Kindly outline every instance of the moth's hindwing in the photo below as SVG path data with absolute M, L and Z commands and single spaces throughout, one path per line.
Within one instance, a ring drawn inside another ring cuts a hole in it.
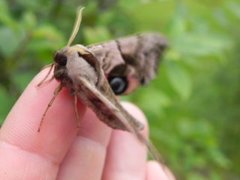
M 147 84 L 150 80 L 154 78 L 158 69 L 159 63 L 164 50 L 167 46 L 167 40 L 158 33 L 146 33 L 135 36 L 132 36 L 121 38 L 100 44 L 91 45 L 87 47 L 101 63 L 104 71 L 109 78 L 117 76 L 122 76 L 127 77 L 129 83 L 129 87 L 125 93 L 128 93 L 135 89 L 139 85 L 143 85 Z

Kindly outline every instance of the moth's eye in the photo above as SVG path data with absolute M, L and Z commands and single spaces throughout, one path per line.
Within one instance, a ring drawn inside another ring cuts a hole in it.
M 124 93 L 128 86 L 128 82 L 126 78 L 127 77 L 113 77 L 109 78 L 109 83 L 114 93 L 117 95 Z
M 61 66 L 65 66 L 67 62 L 67 58 L 64 54 L 58 53 L 57 53 L 54 58 L 54 61 Z

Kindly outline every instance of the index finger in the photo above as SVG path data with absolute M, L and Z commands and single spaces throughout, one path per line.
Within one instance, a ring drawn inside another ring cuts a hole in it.
M 7 117 L 0 131 L 0 156 L 4 156 L 6 149 L 10 151 L 16 148 L 25 152 L 29 152 L 43 159 L 44 159 L 57 166 L 63 159 L 75 137 L 77 132 L 77 123 L 74 111 L 73 98 L 69 94 L 66 89 L 63 89 L 56 98 L 54 103 L 49 109 L 42 126 L 40 132 L 37 131 L 44 111 L 53 95 L 54 90 L 58 86 L 58 82 L 54 80 L 47 84 L 37 88 L 37 85 L 44 77 L 48 68 L 36 76 L 28 86 L 16 103 Z M 86 107 L 80 104 L 78 108 L 80 115 L 83 115 Z M 7 166 L 6 162 L 5 164 L 1 163 L 0 170 L 3 166 Z M 9 166 L 12 166 L 11 161 L 9 161 Z M 0 157 L 0 159 L 7 158 L 6 157 Z

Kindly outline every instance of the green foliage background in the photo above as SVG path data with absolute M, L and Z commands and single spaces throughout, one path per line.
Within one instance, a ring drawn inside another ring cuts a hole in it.
M 178 0 L 102 0 L 98 1 L 88 0 L 54 0 L 50 1 L 44 0 L 33 1 L 17 0 L 0 0 L 0 121 L 4 120 L 10 109 L 27 84 L 42 67 L 51 62 L 53 53 L 65 45 L 71 32 L 76 12 L 76 7 L 85 6 L 82 25 L 75 43 L 88 44 L 144 31 L 159 31 L 169 39 L 169 48 L 161 64 L 159 75 L 149 86 L 141 88 L 127 99 L 132 101 L 143 109 L 150 121 L 151 137 L 169 166 L 179 179 L 197 180 L 206 179 L 240 179 L 240 155 L 239 151 L 240 145 L 240 80 L 240 35 L 240 4 L 238 0 L 214 0 L 210 1 Z

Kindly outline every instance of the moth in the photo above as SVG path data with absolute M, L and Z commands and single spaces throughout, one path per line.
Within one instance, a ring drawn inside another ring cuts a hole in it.
M 78 98 L 79 99 L 94 111 L 100 120 L 112 128 L 128 131 L 132 133 L 142 142 L 145 143 L 157 160 L 154 150 L 154 147 L 139 132 L 144 128 L 142 124 L 125 110 L 121 105 L 115 95 L 127 94 L 131 92 L 140 85 L 144 85 L 154 78 L 158 68 L 160 58 L 164 50 L 167 46 L 167 42 L 165 38 L 156 33 L 148 33 L 122 38 L 99 44 L 90 45 L 86 47 L 79 44 L 71 46 L 71 45 L 77 34 L 79 29 L 82 17 L 82 8 L 78 13 L 72 34 L 66 47 L 56 52 L 54 59 L 54 63 L 52 64 L 49 72 L 43 81 L 45 81 L 51 70 L 54 69 L 54 78 L 59 81 L 59 85 L 56 89 L 54 95 L 44 113 L 39 128 L 39 132 L 47 111 L 52 104 L 57 95 L 63 87 L 67 88 L 74 97 L 75 105 L 75 112 L 78 119 L 77 105 Z

